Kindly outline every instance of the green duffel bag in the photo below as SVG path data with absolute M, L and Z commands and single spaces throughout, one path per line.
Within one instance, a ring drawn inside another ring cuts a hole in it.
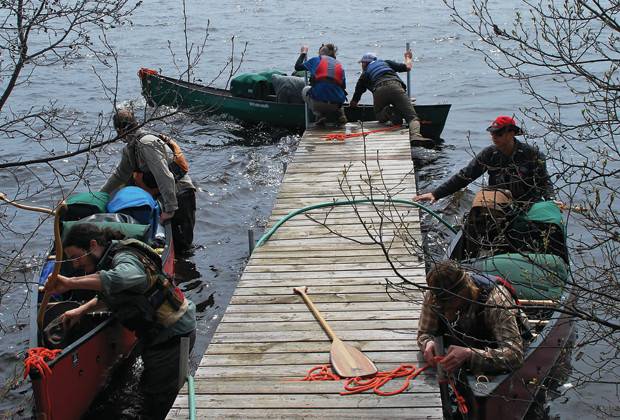
M 285 75 L 285 73 L 275 70 L 270 70 L 259 73 L 246 73 L 238 75 L 231 80 L 230 89 L 233 96 L 263 100 L 268 98 L 266 96 L 276 94 L 271 83 L 271 76 L 274 74 Z

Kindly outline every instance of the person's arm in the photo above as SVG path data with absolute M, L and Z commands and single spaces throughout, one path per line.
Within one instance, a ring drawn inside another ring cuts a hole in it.
M 472 353 L 469 362 L 470 369 L 475 372 L 497 373 L 515 370 L 523 363 L 524 345 L 518 325 L 516 314 L 516 309 L 508 309 L 516 306 L 514 300 L 503 286 L 498 286 L 493 289 L 486 304 L 490 306 L 484 309 L 485 323 L 490 330 L 497 344 L 497 348 L 471 349 Z
M 97 297 L 95 297 L 87 302 L 83 304 L 77 308 L 69 310 L 64 313 L 61 318 L 63 324 L 65 328 L 69 328 L 79 322 L 83 315 L 92 310 L 98 307 L 99 302 Z
M 120 187 L 128 183 L 135 168 L 131 158 L 130 157 L 129 146 L 125 146 L 123 149 L 120 163 L 109 178 L 105 184 L 101 187 L 100 191 L 108 193 L 111 193 Z
M 403 63 L 399 63 L 391 60 L 385 60 L 385 63 L 393 70 L 397 72 L 406 72 L 408 71 L 412 68 Z
M 74 290 L 78 289 L 83 290 L 88 290 L 101 291 L 101 281 L 98 273 L 94 273 L 83 276 L 69 277 L 58 275 L 54 282 L 48 279 L 44 287 L 44 290 L 52 294 L 57 294 L 66 292 L 70 290 Z
M 487 148 L 473 158 L 467 166 L 443 183 L 432 192 L 433 197 L 437 200 L 452 194 L 468 185 L 487 171 L 487 163 L 492 149 Z
M 176 185 L 173 174 L 169 171 L 167 156 L 169 150 L 166 150 L 167 146 L 162 141 L 154 141 L 150 137 L 155 137 L 148 135 L 141 138 L 138 144 L 141 156 L 144 160 L 150 172 L 153 174 L 162 198 L 163 204 L 163 211 L 167 213 L 172 213 L 178 209 L 178 205 L 176 195 Z
M 354 94 L 351 100 L 351 106 L 357 106 L 358 103 L 362 96 L 366 91 L 368 87 L 369 80 L 367 74 L 363 72 L 357 82 L 355 89 Z
M 103 294 L 108 296 L 114 294 L 130 289 L 142 288 L 146 289 L 148 285 L 147 278 L 144 266 L 137 257 L 130 252 L 123 252 L 121 251 L 114 256 L 111 269 L 107 270 L 101 270 L 98 274 L 100 278 L 101 290 Z
M 307 70 L 304 64 L 305 61 L 307 56 L 307 47 L 302 47 L 301 52 L 295 64 L 294 70 L 299 71 L 303 71 Z
M 439 323 L 436 312 L 432 309 L 433 302 L 431 293 L 428 290 L 424 295 L 421 313 L 418 325 L 417 342 L 420 350 L 423 354 L 426 362 L 432 366 L 436 364 L 432 357 L 437 356 L 434 345 L 434 338 L 437 334 L 439 327 Z

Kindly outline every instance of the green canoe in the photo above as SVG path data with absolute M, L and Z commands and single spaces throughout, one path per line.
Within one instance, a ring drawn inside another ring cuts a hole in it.
M 188 82 L 160 75 L 156 71 L 142 68 L 138 73 L 141 81 L 143 95 L 150 106 L 169 106 L 192 110 L 197 112 L 211 114 L 228 114 L 248 123 L 264 123 L 269 125 L 297 129 L 305 127 L 304 105 L 298 104 L 279 103 L 274 100 L 260 100 L 233 96 L 229 90 L 215 88 Z M 415 109 L 421 120 L 421 131 L 424 136 L 436 140 L 440 139 L 451 105 L 447 104 L 439 105 L 415 105 Z M 361 105 L 355 108 L 345 107 L 345 111 L 349 121 L 372 121 L 376 120 L 372 106 L 368 105 Z

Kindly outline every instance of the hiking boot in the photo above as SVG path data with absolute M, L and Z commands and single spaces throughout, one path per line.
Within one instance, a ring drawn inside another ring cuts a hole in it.
M 420 129 L 421 125 L 419 120 L 413 120 L 409 122 L 409 138 L 411 142 L 429 141 L 433 141 L 430 139 L 422 136 Z

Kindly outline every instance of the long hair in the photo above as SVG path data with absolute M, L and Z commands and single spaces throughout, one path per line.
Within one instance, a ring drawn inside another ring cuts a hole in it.
M 91 223 L 79 223 L 71 227 L 63 242 L 63 246 L 66 247 L 74 246 L 87 251 L 90 247 L 90 241 L 94 239 L 100 246 L 107 247 L 112 240 L 120 240 L 125 238 L 125 235 L 119 231 L 111 228 L 103 228 Z
M 478 290 L 475 285 L 464 270 L 455 262 L 451 260 L 448 260 L 437 263 L 427 274 L 426 281 L 431 290 L 433 295 L 436 300 L 448 300 L 456 298 L 456 295 L 471 297 L 477 296 Z

